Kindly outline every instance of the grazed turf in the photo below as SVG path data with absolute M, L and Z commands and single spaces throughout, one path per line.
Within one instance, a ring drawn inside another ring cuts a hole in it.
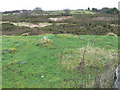
M 67 36 L 53 35 L 46 34 L 45 36 L 53 41 L 53 46 L 48 47 L 36 46 L 40 41 L 40 39 L 45 35 L 33 36 L 5 36 L 1 37 L 3 38 L 2 50 L 9 50 L 10 48 L 14 48 L 15 50 L 15 54 L 14 52 L 8 53 L 3 54 L 2 58 L 3 58 L 2 62 L 3 66 L 2 65 L 3 75 L 3 88 L 63 88 L 78 87 L 82 87 L 83 79 L 81 72 L 80 72 L 76 69 L 69 69 L 65 66 L 63 64 L 64 61 L 66 64 L 66 60 L 71 58 L 68 57 L 72 55 L 74 55 L 71 57 L 77 56 L 76 60 L 77 59 L 81 59 L 77 53 L 79 48 L 84 48 L 87 46 L 99 48 L 102 50 L 106 50 L 107 51 L 112 49 L 113 50 L 117 50 L 118 46 L 118 37 L 105 36 L 91 35 L 82 35 L 73 37 L 71 34 L 71 36 Z M 88 84 L 87 82 L 87 87 L 92 87 L 94 82 L 94 78 L 95 74 L 93 72 L 89 77 Z M 61 58 L 65 55 L 69 55 L 65 57 L 67 58 Z M 73 65 L 70 63 L 69 60 L 68 61 L 69 65 Z M 65 54 L 67 50 L 68 54 Z M 72 54 L 70 50 L 74 51 L 72 52 Z M 90 58 L 92 57 L 91 55 Z M 59 62 L 61 61 L 62 63 Z

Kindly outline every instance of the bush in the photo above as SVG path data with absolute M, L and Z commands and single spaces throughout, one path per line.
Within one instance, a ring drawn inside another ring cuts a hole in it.
M 8 23 L 2 23 L 2 29 L 5 30 L 11 30 L 16 28 L 16 26 L 12 24 Z
M 9 23 L 2 23 L 2 30 L 4 31 L 8 31 L 20 29 L 29 29 L 29 27 L 23 26 L 17 26 L 13 24 Z

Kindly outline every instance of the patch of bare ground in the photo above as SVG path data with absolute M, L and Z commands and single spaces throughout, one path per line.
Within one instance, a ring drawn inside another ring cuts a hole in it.
M 5 21 L 1 21 L 0 24 L 4 23 L 8 23 L 18 26 L 24 26 L 32 28 L 36 28 L 36 27 L 40 28 L 48 26 L 53 25 L 53 23 L 41 23 L 35 24 L 24 22 L 13 22 Z M 66 24 L 68 23 L 56 23 L 56 25 Z
M 72 18 L 71 16 L 62 16 L 62 17 L 50 18 L 49 19 L 49 20 L 54 21 L 59 21 L 67 19 Z
M 35 24 L 23 22 L 16 23 L 12 22 L 11 23 L 18 26 L 26 26 L 31 28 L 40 27 L 38 28 L 48 26 L 53 25 L 50 23 L 43 23 Z
M 18 26 L 24 26 L 32 28 L 38 27 L 41 28 L 39 27 L 44 27 L 52 25 L 52 23 L 41 23 L 35 24 L 24 22 L 16 22 L 4 21 L 0 21 L 0 24 L 4 23 L 8 23 Z

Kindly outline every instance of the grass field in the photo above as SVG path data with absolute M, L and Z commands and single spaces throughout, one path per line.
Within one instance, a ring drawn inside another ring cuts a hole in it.
M 0 46 L 2 44 L 1 48 L 2 58 L 2 88 L 114 88 L 115 76 L 115 70 L 120 62 L 118 62 L 118 57 L 119 57 L 118 53 L 119 49 L 118 46 L 118 42 L 119 34 L 118 29 L 120 26 L 118 23 L 118 14 L 109 14 L 97 12 L 89 11 L 91 10 L 85 10 L 79 9 L 77 10 L 71 10 L 67 12 L 63 10 L 49 11 L 29 11 L 25 12 L 17 13 L 2 14 L 2 20 L 0 23 L 2 26 L 2 33 Z
M 3 41 L 2 48 L 3 55 L 2 56 L 2 66 L 3 80 L 2 87 L 5 88 L 71 88 L 78 87 L 76 88 L 83 87 L 94 87 L 94 78 L 99 74 L 103 74 L 110 69 L 111 65 L 113 65 L 113 61 L 115 66 L 116 64 L 117 66 L 117 59 L 118 41 L 118 37 L 94 35 L 79 35 L 81 36 L 74 35 L 58 34 L 60 35 L 54 34 L 56 35 L 50 34 L 44 34 L 46 35 L 30 36 L 2 36 Z M 85 68 L 83 68 L 86 72 L 82 71 L 79 69 L 80 65 L 80 61 L 81 63 L 84 57 L 85 65 Z M 49 42 L 45 45 L 41 41 L 44 36 L 47 36 L 45 37 L 51 40 L 50 44 Z M 111 87 L 109 83 L 109 86 L 106 85 L 106 87 Z M 109 64 L 108 68 L 105 66 Z M 82 52 L 85 51 L 86 49 L 86 53 Z M 84 56 L 82 55 L 84 54 L 86 55 Z M 103 77 L 100 78 L 103 79 Z M 86 83 L 85 85 L 83 84 Z

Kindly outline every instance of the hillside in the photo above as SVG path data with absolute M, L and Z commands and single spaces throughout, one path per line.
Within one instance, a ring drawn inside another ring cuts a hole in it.
M 118 22 L 118 14 L 102 14 L 93 12 L 86 10 L 65 10 L 63 11 L 38 11 L 34 12 L 28 11 L 15 13 L 3 14 L 2 20 L 0 23 L 2 26 L 2 35 L 0 36 L 2 39 L 2 51 L 1 49 L 2 57 L 2 87 L 5 88 L 114 88 L 115 76 L 115 69 L 120 63 L 118 60 L 118 53 L 119 49 L 118 46 L 118 42 L 119 34 L 118 29 L 120 26 Z
M 117 15 L 101 14 L 82 14 L 66 16 L 62 15 L 33 15 L 25 16 L 21 14 L 17 15 L 11 15 L 3 16 L 3 22 L 2 20 L 3 27 L 2 34 L 5 35 L 20 35 L 24 33 L 29 33 L 29 35 L 37 35 L 46 33 L 59 34 L 69 34 L 86 35 L 106 35 L 106 34 L 111 32 L 117 34 L 118 36 L 118 30 L 119 26 L 118 23 L 118 19 Z

